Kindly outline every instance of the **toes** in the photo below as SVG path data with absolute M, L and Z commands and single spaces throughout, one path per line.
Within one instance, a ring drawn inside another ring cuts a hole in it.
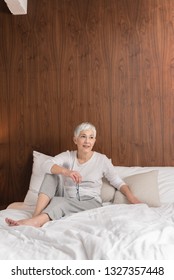
M 7 218 L 5 220 L 8 225 L 11 226 L 17 226 L 18 224 L 18 222 L 14 220 Z

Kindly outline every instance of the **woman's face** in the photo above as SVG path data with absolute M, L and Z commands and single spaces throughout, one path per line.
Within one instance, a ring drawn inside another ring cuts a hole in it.
M 94 135 L 94 132 L 91 130 L 85 130 L 81 131 L 78 137 L 74 137 L 74 142 L 77 146 L 78 151 L 84 152 L 86 153 L 91 151 L 92 150 L 95 143 L 96 139 Z

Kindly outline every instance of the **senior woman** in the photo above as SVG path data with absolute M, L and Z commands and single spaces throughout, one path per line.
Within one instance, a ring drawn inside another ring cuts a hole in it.
M 105 176 L 112 185 L 119 190 L 126 196 L 130 203 L 141 203 L 132 193 L 129 188 L 122 179 L 118 176 L 114 167 L 110 160 L 103 154 L 93 151 L 93 148 L 96 141 L 96 129 L 94 125 L 90 123 L 82 123 L 75 128 L 73 140 L 77 147 L 77 150 L 73 151 L 68 151 L 61 153 L 45 162 L 42 167 L 46 175 L 40 189 L 36 206 L 35 211 L 32 218 L 20 220 L 14 220 L 6 217 L 6 221 L 10 226 L 27 225 L 40 227 L 50 220 L 57 220 L 64 216 L 90 209 L 102 206 L 101 194 L 102 178 Z M 58 178 L 61 174 L 63 178 L 63 196 L 57 196 L 58 182 Z

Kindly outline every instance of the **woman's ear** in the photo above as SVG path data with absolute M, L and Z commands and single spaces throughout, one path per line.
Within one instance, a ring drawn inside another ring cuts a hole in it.
M 73 138 L 74 143 L 77 144 L 77 141 L 75 135 Z

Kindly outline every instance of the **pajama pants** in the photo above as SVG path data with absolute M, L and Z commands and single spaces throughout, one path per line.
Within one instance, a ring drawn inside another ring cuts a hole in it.
M 103 206 L 102 205 L 102 203 L 101 203 L 94 198 L 89 196 L 81 196 L 79 201 L 77 198 L 74 198 L 64 197 L 63 187 L 61 185 L 59 176 L 52 174 L 46 174 L 41 186 L 39 193 L 43 193 L 47 195 L 50 199 L 50 201 L 48 205 L 42 212 L 47 214 L 51 220 L 56 220 L 61 218 L 67 215 L 70 215 L 74 213 L 78 213 L 79 212 Z

